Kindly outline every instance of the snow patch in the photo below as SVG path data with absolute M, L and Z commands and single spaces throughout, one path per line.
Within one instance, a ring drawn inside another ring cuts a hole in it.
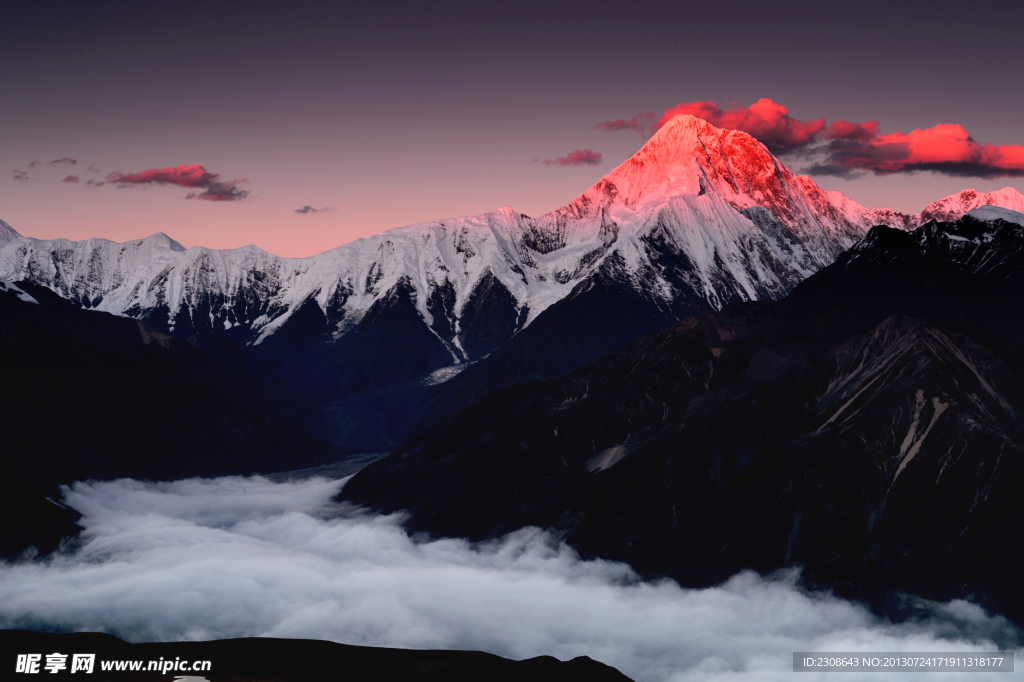
M 14 284 L 4 279 L 0 279 L 0 291 L 15 293 L 21 301 L 38 305 L 39 304 L 37 300 L 29 294 L 25 292 Z
M 421 385 L 428 386 L 436 385 L 447 382 L 459 374 L 475 362 L 464 362 L 439 369 L 433 372 L 421 381 Z
M 984 222 L 991 222 L 1000 220 L 1024 226 L 1024 213 L 993 205 L 986 205 L 967 211 L 965 215 Z
M 932 399 L 932 415 L 927 426 L 922 434 L 917 437 L 917 432 L 924 407 L 926 403 L 923 390 L 919 389 L 915 395 L 914 410 L 914 417 L 910 428 L 901 446 L 899 455 L 902 459 L 893 477 L 893 484 L 904 469 L 916 455 L 928 434 L 943 412 L 949 407 L 949 403 L 942 403 L 937 396 Z
M 625 444 L 620 444 L 615 446 L 608 448 L 599 453 L 594 457 L 587 461 L 586 466 L 587 471 L 592 473 L 608 469 L 624 459 L 632 452 L 633 448 Z

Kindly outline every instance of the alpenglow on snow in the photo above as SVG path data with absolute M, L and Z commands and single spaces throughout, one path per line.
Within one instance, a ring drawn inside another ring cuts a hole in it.
M 1011 188 L 983 195 L 969 190 L 942 200 L 915 215 L 866 208 L 838 193 L 822 191 L 808 176 L 795 176 L 748 133 L 720 129 L 692 116 L 678 116 L 660 129 L 639 151 L 566 206 L 534 219 L 506 207 L 480 216 L 433 221 L 395 229 L 306 258 L 281 258 L 253 246 L 227 250 L 186 248 L 163 233 L 120 244 L 97 238 L 80 241 L 31 239 L 0 223 L 0 277 L 43 285 L 81 306 L 145 320 L 158 328 L 184 337 L 205 330 L 245 345 L 261 345 L 300 312 L 322 319 L 331 342 L 345 338 L 379 308 L 405 300 L 414 308 L 424 333 L 445 350 L 426 370 L 482 358 L 527 325 L 552 304 L 591 284 L 595 273 L 612 267 L 624 283 L 667 307 L 686 296 L 714 311 L 731 302 L 781 297 L 804 278 L 828 264 L 877 223 L 910 230 L 933 218 L 946 219 L 987 204 L 1024 211 L 1024 197 Z

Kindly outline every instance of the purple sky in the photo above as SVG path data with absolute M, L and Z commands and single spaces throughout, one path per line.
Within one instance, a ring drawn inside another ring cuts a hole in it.
M 770 97 L 800 121 L 877 121 L 879 135 L 957 123 L 979 144 L 1024 145 L 1020 3 L 819 3 L 667 3 L 634 7 L 624 3 L 509 3 L 407 2 L 356 10 L 331 3 L 149 3 L 26 4 L 0 10 L 0 168 L 0 217 L 27 236 L 127 240 L 162 230 L 188 246 L 234 247 L 252 243 L 284 256 L 307 255 L 403 224 L 484 212 L 505 205 L 535 216 L 565 204 L 638 149 L 645 138 L 632 130 L 609 132 L 594 125 L 702 100 L 726 110 Z M 939 197 L 967 188 L 1024 187 L 1022 177 L 963 177 L 926 171 L 867 174 L 846 177 L 811 173 L 824 189 L 838 189 L 861 203 L 913 212 Z M 812 165 L 798 154 L 782 157 L 794 171 Z

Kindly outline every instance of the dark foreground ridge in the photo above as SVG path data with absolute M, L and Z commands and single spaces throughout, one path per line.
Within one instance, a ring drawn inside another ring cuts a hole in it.
M 197 642 L 130 644 L 104 633 L 39 633 L 22 630 L 0 630 L 0 677 L 13 680 L 24 676 L 15 673 L 18 655 L 40 653 L 39 675 L 23 675 L 27 678 L 51 674 L 43 669 L 48 655 L 57 652 L 67 655 L 67 669 L 57 672 L 53 679 L 80 679 L 84 673 L 70 674 L 72 654 L 96 654 L 93 677 L 128 682 L 168 681 L 180 677 L 190 680 L 216 682 L 313 682 L 320 680 L 359 682 L 402 682 L 464 680 L 555 682 L 629 682 L 629 678 L 613 668 L 584 656 L 564 662 L 549 656 L 516 661 L 477 651 L 413 650 L 355 646 L 312 640 L 252 638 Z M 146 670 L 150 661 L 210 661 L 209 670 L 170 670 L 165 673 Z M 103 672 L 102 664 L 116 661 L 142 661 L 142 671 Z
M 60 504 L 60 485 L 89 479 L 110 480 L 122 477 L 159 480 L 286 471 L 336 461 L 336 450 L 312 434 L 302 401 L 237 346 L 206 335 L 188 341 L 164 335 L 143 322 L 79 308 L 44 287 L 29 284 L 11 285 L 0 282 L 0 355 L 4 360 L 0 410 L 3 474 L 0 478 L 0 513 L 6 521 L 0 537 L 0 557 L 13 558 L 32 545 L 44 554 L 55 548 L 62 537 L 76 534 L 78 514 Z
M 410 530 L 481 540 L 529 525 L 552 528 L 584 556 L 624 560 L 645 576 L 670 576 L 687 586 L 711 586 L 746 568 L 765 573 L 791 566 L 802 566 L 805 583 L 896 610 L 904 593 L 939 600 L 967 598 L 1024 623 L 1024 593 L 1019 587 L 1024 541 L 1018 527 L 1024 511 L 1024 323 L 1020 305 L 1024 291 L 1024 227 L 966 218 L 956 223 L 931 223 L 912 233 L 876 226 L 865 239 L 781 300 L 742 304 L 680 322 L 663 333 L 653 334 L 562 378 L 506 388 L 471 406 L 355 475 L 340 497 L 383 512 L 408 509 Z

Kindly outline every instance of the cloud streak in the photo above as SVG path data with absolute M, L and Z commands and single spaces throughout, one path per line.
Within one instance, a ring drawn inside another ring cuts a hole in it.
M 602 153 L 586 149 L 581 150 L 574 150 L 565 156 L 541 161 L 538 159 L 534 159 L 534 164 L 539 162 L 548 166 L 555 165 L 564 167 L 570 166 L 596 165 L 602 162 Z
M 766 579 L 746 572 L 714 588 L 690 591 L 671 581 L 643 582 L 625 564 L 585 560 L 541 530 L 525 529 L 488 543 L 410 538 L 401 528 L 401 515 L 377 516 L 330 502 L 342 483 L 318 478 L 277 484 L 262 478 L 229 478 L 153 484 L 127 480 L 74 485 L 65 499 L 84 514 L 83 545 L 45 561 L 23 561 L 0 566 L 0 628 L 105 630 L 134 641 L 204 639 L 249 636 L 316 638 L 361 645 L 482 650 L 517 659 L 545 654 L 565 659 L 584 654 L 614 666 L 640 682 L 791 679 L 792 651 L 985 651 L 1016 636 L 1010 624 L 964 602 L 924 605 L 930 618 L 896 625 L 879 619 L 861 607 L 826 594 L 808 594 L 797 587 L 795 572 Z
M 222 180 L 219 174 L 209 172 L 201 165 L 193 164 L 157 169 L 149 169 L 138 172 L 112 172 L 106 176 L 106 181 L 120 188 L 144 185 L 172 185 L 192 189 L 185 198 L 215 201 L 236 201 L 244 199 L 249 195 L 249 191 L 236 186 L 245 180 Z
M 615 132 L 625 130 L 632 130 L 643 135 L 649 134 L 650 130 L 655 119 L 655 114 L 652 112 L 646 112 L 637 115 L 630 119 L 621 119 L 611 120 L 595 124 L 593 128 L 610 132 Z
M 62 182 L 67 183 L 78 183 L 79 181 L 79 176 L 73 175 L 69 175 L 64 178 Z
M 320 209 L 317 209 L 310 205 L 306 205 L 301 208 L 294 210 L 295 213 L 302 214 L 316 214 L 334 210 L 329 207 L 325 207 Z
M 62 164 L 77 165 L 77 160 L 67 157 L 60 158 L 50 161 L 48 165 Z
M 12 176 L 14 180 L 19 181 L 29 181 L 29 175 L 27 171 L 23 171 L 18 169 L 12 169 Z

